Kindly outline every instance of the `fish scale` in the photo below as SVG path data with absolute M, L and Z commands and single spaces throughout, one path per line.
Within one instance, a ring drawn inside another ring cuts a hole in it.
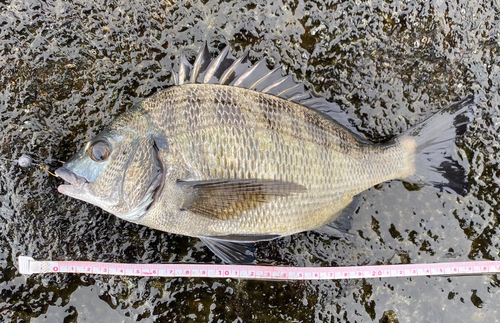
M 244 213 L 234 220 L 221 220 L 186 215 L 181 226 L 173 227 L 165 213 L 165 209 L 171 209 L 173 218 L 180 215 L 174 214 L 179 207 L 166 198 L 164 204 L 152 209 L 142 220 L 159 229 L 167 229 L 171 232 L 194 236 L 205 234 L 213 235 L 240 234 L 273 234 L 286 235 L 314 228 L 331 221 L 349 203 L 354 195 L 376 184 L 400 176 L 405 166 L 397 162 L 404 153 L 403 148 L 395 144 L 385 147 L 362 144 L 348 131 L 332 122 L 322 123 L 322 127 L 316 127 L 311 122 L 320 118 L 317 113 L 292 102 L 264 94 L 239 88 L 207 84 L 194 84 L 167 89 L 158 96 L 145 101 L 142 106 L 169 139 L 169 146 L 176 163 L 193 180 L 207 180 L 221 178 L 264 178 L 297 183 L 306 187 L 308 191 L 298 195 L 278 197 Z M 179 121 L 170 124 L 166 122 L 171 115 L 179 115 Z M 193 92 L 197 92 L 197 100 L 192 100 Z M 363 160 L 360 156 L 373 156 Z M 197 110 L 196 114 L 190 113 L 193 109 Z

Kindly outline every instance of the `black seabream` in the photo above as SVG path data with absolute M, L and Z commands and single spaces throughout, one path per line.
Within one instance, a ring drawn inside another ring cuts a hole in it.
M 283 76 L 281 68 L 269 70 L 264 60 L 252 65 L 246 54 L 237 59 L 231 55 L 228 46 L 214 59 L 205 45 L 192 66 L 182 54 L 175 85 L 156 94 L 119 116 L 104 130 L 90 141 L 55 173 L 69 183 L 58 187 L 60 193 L 94 204 L 123 219 L 163 231 L 199 238 L 226 263 L 253 263 L 253 242 L 320 228 L 341 236 L 349 227 L 349 206 L 357 194 L 381 182 L 397 179 L 463 194 L 467 188 L 466 175 L 455 153 L 455 139 L 467 130 L 467 125 L 474 120 L 474 98 L 469 97 L 451 105 L 386 143 L 373 145 L 357 131 L 352 121 L 337 105 L 315 96 L 289 76 Z

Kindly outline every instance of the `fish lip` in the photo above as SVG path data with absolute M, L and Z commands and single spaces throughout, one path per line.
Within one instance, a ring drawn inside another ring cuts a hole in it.
M 61 185 L 58 187 L 58 191 L 63 194 L 65 194 L 66 188 L 72 187 L 70 188 L 75 189 L 81 189 L 88 181 L 83 177 L 76 174 L 64 167 L 59 167 L 55 172 L 56 175 L 64 180 L 70 184 Z

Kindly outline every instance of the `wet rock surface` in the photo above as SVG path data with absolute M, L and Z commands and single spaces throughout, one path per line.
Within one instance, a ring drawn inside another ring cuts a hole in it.
M 110 277 L 98 275 L 19 275 L 16 257 L 24 254 L 40 260 L 82 260 L 143 263 L 189 262 L 194 263 L 219 263 L 218 259 L 196 239 L 168 234 L 122 221 L 94 206 L 60 195 L 56 190 L 61 181 L 38 167 L 22 168 L 13 161 L 26 154 L 52 171 L 119 114 L 149 96 L 173 84 L 171 72 L 177 69 L 180 50 L 197 51 L 206 40 L 214 52 L 230 45 L 236 57 L 248 49 L 253 62 L 266 57 L 270 66 L 283 65 L 285 70 L 359 119 L 358 129 L 374 142 L 387 140 L 454 101 L 473 93 L 478 97 L 477 119 L 460 142 L 460 154 L 470 162 L 470 192 L 462 197 L 426 188 L 417 190 L 399 181 L 386 182 L 361 194 L 361 203 L 354 216 L 353 239 L 337 239 L 310 231 L 257 245 L 257 258 L 261 264 L 292 266 L 333 266 L 499 260 L 499 138 L 500 34 L 498 1 L 475 3 L 461 0 L 453 2 L 320 1 L 308 2 L 261 1 L 205 2 L 177 1 L 25 1 L 0 3 L 0 281 L 0 320 L 7 322 L 81 322 L 86 321 L 171 322 L 492 322 L 497 318 L 500 286 L 499 276 L 388 278 L 368 280 L 305 282 L 244 281 L 217 279 Z

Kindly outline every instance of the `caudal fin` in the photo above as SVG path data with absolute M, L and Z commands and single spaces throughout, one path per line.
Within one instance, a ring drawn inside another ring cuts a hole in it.
M 467 130 L 467 125 L 473 121 L 475 116 L 475 109 L 474 96 L 470 96 L 462 100 L 453 104 L 449 107 L 441 110 L 426 120 L 410 129 L 403 134 L 401 139 L 409 137 L 414 140 L 416 144 L 415 159 L 415 173 L 404 180 L 421 186 L 428 185 L 447 191 L 452 191 L 462 195 L 466 193 L 468 189 L 467 175 L 456 153 L 456 147 L 455 142 L 456 138 L 464 134 Z

